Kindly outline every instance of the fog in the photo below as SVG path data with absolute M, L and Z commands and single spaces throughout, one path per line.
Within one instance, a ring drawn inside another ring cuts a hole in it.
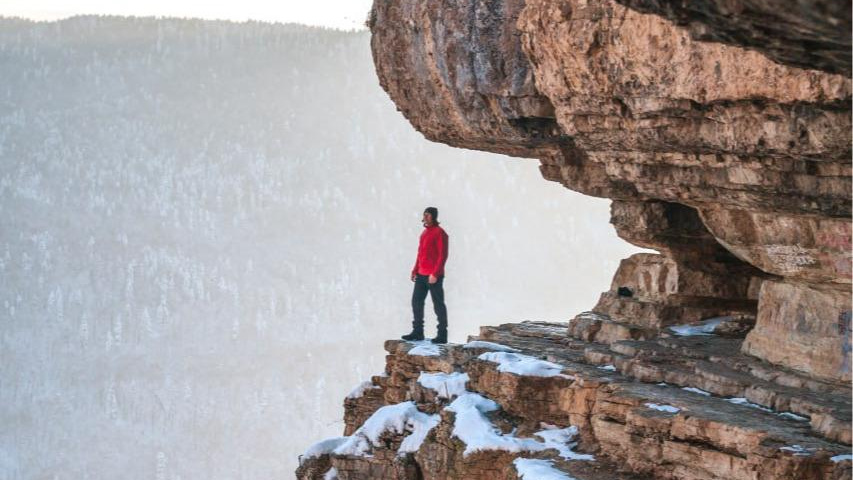
M 351 388 L 384 368 L 383 340 L 407 333 L 411 321 L 409 272 L 415 259 L 423 207 L 436 206 L 451 242 L 445 284 L 451 341 L 460 342 L 483 326 L 530 319 L 564 321 L 595 304 L 622 258 L 637 250 L 618 239 L 608 221 L 609 201 L 582 196 L 541 178 L 537 161 L 462 150 L 428 142 L 403 119 L 376 81 L 366 32 L 345 32 L 292 25 L 203 21 L 79 17 L 51 24 L 0 18 L 0 425 L 0 479 L 291 479 L 300 453 L 315 440 L 342 434 L 342 400 Z M 427 299 L 427 334 L 434 335 L 435 317 Z

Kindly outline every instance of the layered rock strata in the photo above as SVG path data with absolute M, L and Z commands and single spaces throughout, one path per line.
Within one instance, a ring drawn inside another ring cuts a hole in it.
M 849 382 L 849 332 L 851 269 L 851 80 L 842 72 L 849 72 L 849 10 L 820 1 L 808 17 L 796 13 L 809 6 L 754 2 L 679 2 L 548 0 L 505 0 L 494 2 L 428 2 L 376 1 L 369 20 L 374 58 L 380 83 L 407 119 L 429 139 L 460 147 L 540 159 L 543 177 L 584 193 L 614 199 L 613 221 L 620 236 L 635 244 L 657 249 L 664 258 L 640 257 L 625 261 L 614 279 L 614 290 L 604 295 L 595 310 L 652 335 L 668 324 L 721 314 L 754 316 L 760 327 L 744 345 L 745 353 L 831 381 Z M 773 300 L 779 282 L 805 300 L 820 297 L 821 311 L 784 307 Z M 766 333 L 782 327 L 802 330 L 799 338 Z M 778 23 L 757 26 L 758 17 L 771 10 Z M 801 353 L 823 348 L 833 350 L 816 356 Z
M 626 258 L 594 308 L 563 324 L 520 323 L 484 328 L 467 346 L 450 345 L 437 350 L 389 340 L 385 376 L 376 376 L 362 394 L 346 399 L 346 436 L 311 446 L 297 471 L 299 478 L 480 478 L 851 479 L 851 157 L 850 2 L 559 0 L 438 1 L 376 0 L 368 22 L 378 79 L 404 116 L 429 139 L 458 147 L 539 159 L 542 177 L 583 193 L 612 199 L 611 222 L 620 238 L 655 251 Z
M 783 0 L 741 1 L 721 0 L 696 2 L 692 1 L 618 0 L 622 4 L 642 12 L 658 14 L 688 29 L 693 39 L 720 42 L 760 51 L 777 62 L 803 68 L 811 68 L 851 76 L 851 1 L 802 0 L 795 2 Z
M 403 341 L 386 341 L 388 354 L 385 373 L 372 379 L 372 388 L 346 402 L 347 436 L 323 441 L 309 448 L 296 475 L 301 479 L 322 479 L 331 471 L 341 479 L 502 479 L 519 478 L 519 459 L 544 461 L 553 470 L 579 480 L 635 478 L 778 479 L 849 479 L 851 474 L 850 447 L 850 389 L 780 370 L 738 352 L 741 340 L 715 337 L 709 342 L 694 336 L 662 338 L 649 341 L 622 340 L 606 345 L 575 340 L 567 335 L 568 324 L 523 323 L 481 328 L 481 335 L 464 344 L 431 349 Z M 361 435 L 368 435 L 377 418 L 388 419 L 386 410 L 412 404 L 420 414 L 433 416 L 434 424 L 425 435 L 415 427 L 384 420 L 384 428 L 358 452 L 346 446 Z M 421 439 L 415 450 L 400 447 L 415 436 Z M 471 413 L 487 426 L 483 433 Z M 443 381 L 425 381 L 427 376 L 440 376 Z M 546 432 L 570 432 L 563 437 Z

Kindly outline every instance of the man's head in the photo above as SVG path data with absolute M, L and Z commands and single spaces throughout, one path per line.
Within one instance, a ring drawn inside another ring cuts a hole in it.
M 438 218 L 438 212 L 437 208 L 433 207 L 428 207 L 424 210 L 423 217 L 423 221 L 424 225 L 432 225 L 438 223 L 437 216 Z

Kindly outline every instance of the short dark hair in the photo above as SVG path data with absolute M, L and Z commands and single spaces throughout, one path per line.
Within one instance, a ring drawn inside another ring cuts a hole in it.
M 435 207 L 427 207 L 424 211 L 424 213 L 430 213 L 432 217 L 433 220 L 436 220 L 438 216 L 438 209 Z

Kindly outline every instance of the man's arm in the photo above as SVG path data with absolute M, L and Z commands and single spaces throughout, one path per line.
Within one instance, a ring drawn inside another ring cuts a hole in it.
M 437 276 L 439 272 L 443 271 L 444 266 L 446 261 L 448 257 L 449 245 L 449 237 L 443 230 L 437 239 L 438 261 L 436 262 L 436 266 L 435 270 L 432 275 Z
M 420 255 L 419 254 L 419 250 L 417 255 L 416 253 L 416 260 L 411 272 L 410 279 L 414 282 L 417 274 L 418 266 L 418 264 Z

